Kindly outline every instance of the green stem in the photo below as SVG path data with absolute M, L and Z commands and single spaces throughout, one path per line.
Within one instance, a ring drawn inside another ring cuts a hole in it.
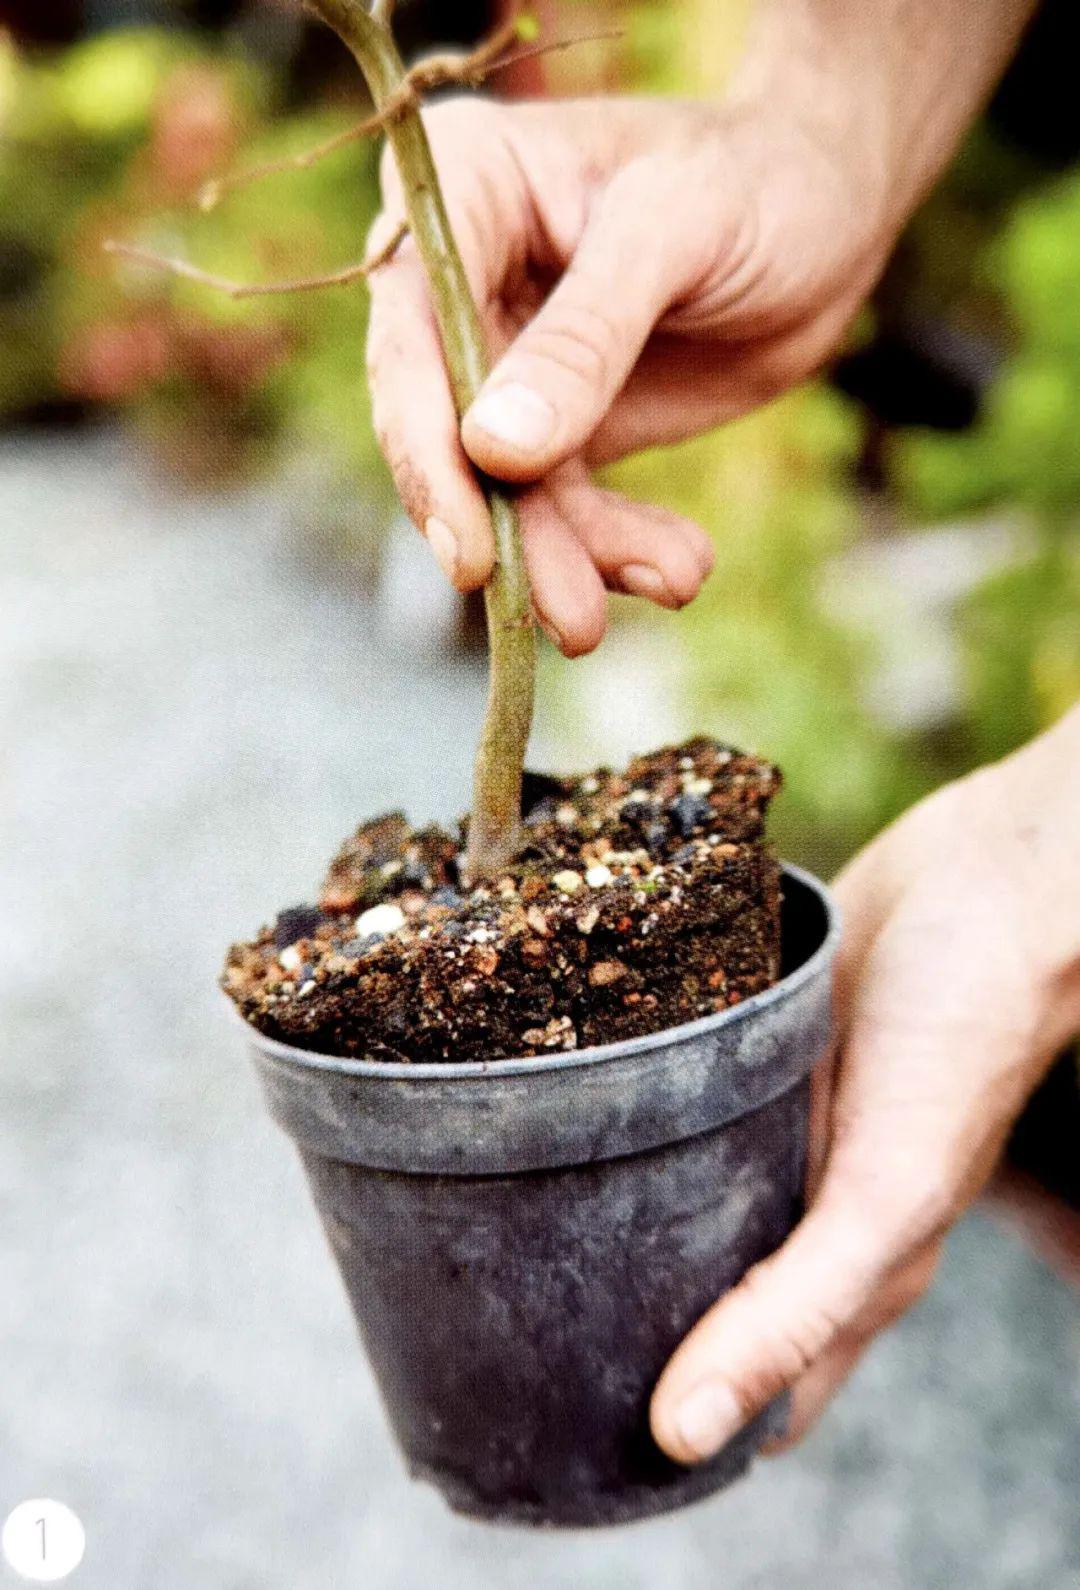
M 470 879 L 491 877 L 509 862 L 519 835 L 522 772 L 533 712 L 535 647 L 530 590 L 516 508 L 510 498 L 486 484 L 496 548 L 496 566 L 484 592 L 490 651 L 488 702 L 476 758 L 466 866 Z M 449 222 L 426 133 L 418 110 L 408 107 L 390 121 L 387 132 L 401 179 L 410 231 L 425 267 L 457 412 L 463 414 L 477 394 L 489 370 L 483 330 Z M 343 39 L 361 67 L 377 109 L 381 109 L 403 80 L 404 68 L 389 29 L 373 18 L 359 0 L 307 0 L 310 7 Z

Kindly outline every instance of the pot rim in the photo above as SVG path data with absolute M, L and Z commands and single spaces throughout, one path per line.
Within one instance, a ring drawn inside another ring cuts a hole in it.
M 772 986 L 726 1010 L 630 1039 L 547 1055 L 460 1062 L 418 1062 L 357 1059 L 320 1053 L 269 1037 L 244 1018 L 226 994 L 229 1012 L 249 1040 L 270 1056 L 310 1070 L 353 1077 L 383 1078 L 415 1082 L 465 1080 L 496 1076 L 519 1076 L 598 1066 L 607 1061 L 638 1055 L 727 1027 L 736 1027 L 764 1008 L 784 1001 L 818 974 L 823 962 L 832 959 L 841 931 L 840 912 L 831 890 L 808 870 L 781 861 L 782 880 L 793 879 L 815 896 L 824 910 L 826 928 L 821 943 L 805 961 Z

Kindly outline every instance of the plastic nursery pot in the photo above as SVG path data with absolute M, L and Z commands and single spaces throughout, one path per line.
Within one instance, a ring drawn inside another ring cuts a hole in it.
M 322 1056 L 248 1033 L 272 1114 L 296 1142 L 410 1473 L 436 1484 L 455 1511 L 495 1521 L 580 1527 L 625 1522 L 673 1509 L 721 1488 L 743 1473 L 762 1440 L 785 1426 L 784 1402 L 775 1403 L 709 1464 L 689 1470 L 667 1460 L 649 1437 L 649 1393 L 672 1350 L 706 1308 L 785 1238 L 801 1211 L 810 1072 L 830 1041 L 830 970 L 838 931 L 829 895 L 811 876 L 790 867 L 784 873 L 783 980 L 732 1010 L 643 1038 L 544 1057 L 451 1065 L 375 1063 Z

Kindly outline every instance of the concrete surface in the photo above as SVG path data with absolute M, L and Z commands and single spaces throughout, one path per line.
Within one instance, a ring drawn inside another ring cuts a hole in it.
M 1063 1590 L 1080 1585 L 1080 1320 L 1075 1297 L 1014 1239 L 977 1214 L 956 1231 L 933 1296 L 876 1349 L 816 1434 L 791 1458 L 761 1466 L 743 1487 L 678 1517 L 605 1535 L 534 1536 L 463 1523 L 403 1476 L 290 1147 L 269 1123 L 213 984 L 224 945 L 286 901 L 307 896 L 334 844 L 393 792 L 416 812 L 447 815 L 461 803 L 483 681 L 470 667 L 436 659 L 407 624 L 392 637 L 332 560 L 312 561 L 273 495 L 180 499 L 138 473 L 115 438 L 57 442 L 41 437 L 0 443 L 0 813 L 0 1033 L 0 1515 L 29 1495 L 55 1496 L 76 1508 L 88 1529 L 87 1559 L 70 1582 L 90 1590 L 490 1590 L 571 1586 L 722 1590 Z

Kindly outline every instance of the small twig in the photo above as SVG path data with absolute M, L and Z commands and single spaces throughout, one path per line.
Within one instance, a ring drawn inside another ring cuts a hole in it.
M 213 211 L 229 191 L 246 186 L 265 177 L 289 171 L 307 169 L 325 157 L 348 145 L 381 131 L 386 125 L 386 115 L 378 114 L 338 133 L 312 148 L 294 155 L 281 157 L 241 171 L 235 174 L 212 179 L 204 184 L 198 195 L 198 206 L 205 212 Z
M 451 85 L 478 87 L 489 75 L 523 61 L 566 50 L 583 43 L 602 42 L 620 38 L 623 30 L 609 29 L 538 44 L 509 52 L 507 47 L 517 36 L 518 20 L 516 16 L 504 23 L 471 53 L 448 52 L 432 55 L 417 63 L 405 75 L 378 112 L 308 150 L 292 156 L 285 156 L 206 183 L 199 192 L 198 205 L 205 213 L 213 210 L 227 194 L 271 175 L 309 168 L 325 157 L 350 144 L 382 131 L 403 114 L 417 107 L 423 94 Z
M 466 55 L 450 52 L 430 56 L 416 64 L 406 75 L 405 81 L 417 96 L 426 91 L 452 85 L 478 86 L 493 73 L 518 62 L 569 49 L 581 44 L 622 38 L 622 29 L 608 29 L 540 43 L 511 51 L 506 47 L 516 36 L 516 25 L 506 24 L 474 51 Z
M 522 48 L 499 58 L 487 69 L 490 73 L 549 54 L 560 53 L 585 43 L 615 42 L 625 37 L 625 29 L 611 28 L 540 43 Z
M 240 283 L 204 270 L 183 259 L 167 257 L 139 247 L 114 240 L 105 241 L 105 252 L 222 292 L 234 300 L 263 296 L 291 294 L 347 284 L 366 277 L 391 258 L 408 230 L 408 224 L 404 222 L 397 227 L 386 245 L 369 258 L 327 274 L 276 282 L 260 283 Z

